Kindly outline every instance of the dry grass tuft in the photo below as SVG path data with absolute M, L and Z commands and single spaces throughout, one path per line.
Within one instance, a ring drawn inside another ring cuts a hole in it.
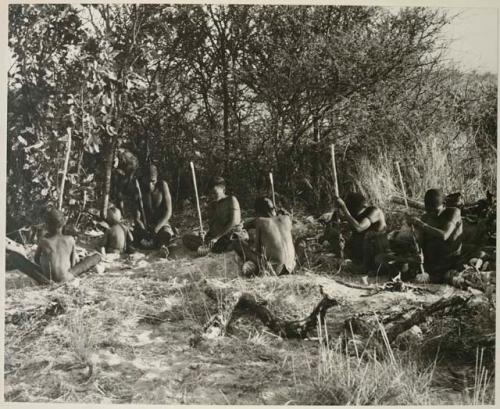
M 362 351 L 356 349 L 353 355 L 340 339 L 332 343 L 325 328 L 319 330 L 319 348 L 318 361 L 311 374 L 312 381 L 301 394 L 303 403 L 318 405 L 422 405 L 436 404 L 439 400 L 431 385 L 434 367 L 421 369 L 411 356 L 394 351 L 386 344 L 386 354 L 378 357 L 376 352 L 369 353 L 366 349 Z

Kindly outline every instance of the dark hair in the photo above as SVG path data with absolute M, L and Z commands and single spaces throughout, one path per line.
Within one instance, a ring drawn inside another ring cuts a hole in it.
M 440 189 L 429 189 L 425 194 L 424 198 L 424 202 L 425 208 L 427 211 L 431 211 L 436 209 L 442 205 L 444 201 L 444 196 Z
M 271 216 L 274 209 L 274 205 L 272 201 L 268 198 L 264 197 L 260 197 L 256 199 L 254 206 L 255 211 L 257 215 L 266 216 Z
M 217 186 L 221 186 L 224 187 L 226 186 L 225 181 L 222 177 L 213 177 L 211 181 L 209 187 L 211 189 Z
M 57 229 L 64 227 L 64 226 L 66 222 L 64 214 L 59 210 L 55 208 L 52 208 L 47 211 L 46 218 L 46 222 L 49 232 L 53 233 L 57 231 Z
M 121 219 L 121 213 L 120 209 L 114 206 L 112 206 L 108 209 L 107 218 L 108 222 L 114 221 L 117 219 Z
M 365 197 L 363 194 L 356 192 L 350 192 L 346 197 L 345 201 L 347 209 L 348 209 L 350 213 L 354 215 L 356 214 L 366 206 L 367 202 Z

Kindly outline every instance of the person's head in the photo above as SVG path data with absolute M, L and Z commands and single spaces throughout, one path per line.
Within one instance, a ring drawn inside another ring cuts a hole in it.
M 276 211 L 272 201 L 268 198 L 264 197 L 260 197 L 256 199 L 254 207 L 257 216 L 260 217 L 270 217 L 276 215 Z
M 224 179 L 221 177 L 214 177 L 211 182 L 209 186 L 209 196 L 213 199 L 218 199 L 224 196 L 226 187 Z
M 440 189 L 429 189 L 425 194 L 424 199 L 425 211 L 432 213 L 437 213 L 443 208 L 444 204 L 444 196 Z
M 131 175 L 137 170 L 139 166 L 139 162 L 136 156 L 129 151 L 125 149 L 120 149 L 118 156 L 119 158 L 119 166 L 126 175 Z
M 367 203 L 366 199 L 363 194 L 356 192 L 351 192 L 346 196 L 345 203 L 347 208 L 352 215 L 356 215 L 360 213 L 362 210 L 366 208 L 367 204 Z
M 115 225 L 121 222 L 122 217 L 120 209 L 117 208 L 113 206 L 108 209 L 107 218 L 108 223 L 111 225 Z
M 153 164 L 152 164 L 146 169 L 145 176 L 145 183 L 149 190 L 151 193 L 154 189 L 158 180 L 158 171 L 157 167 Z
M 55 208 L 52 208 L 47 211 L 46 218 L 46 224 L 49 235 L 53 235 L 61 232 L 66 222 L 64 214 L 59 210 Z

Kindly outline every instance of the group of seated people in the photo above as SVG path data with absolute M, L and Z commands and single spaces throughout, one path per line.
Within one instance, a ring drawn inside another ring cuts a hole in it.
M 257 275 L 270 270 L 277 275 L 292 273 L 296 267 L 296 255 L 292 232 L 292 219 L 284 210 L 278 213 L 272 201 L 265 197 L 259 197 L 255 202 L 255 218 L 243 223 L 238 198 L 227 194 L 224 179 L 216 176 L 210 184 L 206 219 L 208 223 L 208 233 L 186 234 L 181 239 L 186 248 L 196 251 L 203 247 L 212 252 L 219 253 L 234 250 L 243 260 L 242 273 L 247 276 Z M 151 164 L 147 170 L 135 198 L 134 225 L 131 230 L 123 224 L 119 207 L 110 207 L 107 216 L 109 227 L 101 243 L 102 251 L 106 253 L 121 253 L 133 251 L 137 248 L 154 248 L 162 250 L 168 255 L 168 246 L 177 232 L 170 224 L 172 213 L 172 200 L 167 182 L 159 178 L 157 167 Z M 422 281 L 446 282 L 445 274 L 460 261 L 461 249 L 462 220 L 459 208 L 445 208 L 443 193 L 432 188 L 424 195 L 425 213 L 420 219 L 407 215 L 406 222 L 423 254 L 423 263 L 427 277 L 419 277 Z M 364 268 L 366 272 L 380 271 L 381 267 L 397 259 L 399 268 L 408 263 L 415 265 L 422 262 L 415 254 L 407 259 L 391 256 L 385 213 L 378 207 L 369 205 L 361 193 L 349 193 L 344 200 L 339 197 L 334 197 L 334 206 L 348 227 L 349 235 L 346 245 L 347 257 Z M 35 259 L 54 281 L 64 281 L 68 279 L 68 271 L 76 262 L 74 237 L 63 235 L 64 215 L 58 210 L 53 209 L 48 212 L 47 220 L 48 236 L 42 240 L 37 250 Z M 255 231 L 250 240 L 251 229 Z
M 349 193 L 344 201 L 340 198 L 335 198 L 335 203 L 350 227 L 351 234 L 346 246 L 347 254 L 353 261 L 358 263 L 368 272 L 379 272 L 393 263 L 399 272 L 409 270 L 405 277 L 407 279 L 417 278 L 417 281 L 426 282 L 443 283 L 450 280 L 446 274 L 459 266 L 461 259 L 463 225 L 460 209 L 453 207 L 445 207 L 445 195 L 438 189 L 429 189 L 426 193 L 424 199 L 425 213 L 419 218 L 406 214 L 405 219 L 409 239 L 406 243 L 411 247 L 410 254 L 402 255 L 397 253 L 391 244 L 384 213 L 380 208 L 368 205 L 364 196 L 359 193 Z M 424 266 L 425 273 L 417 275 L 420 263 Z M 388 268 L 394 272 L 394 268 Z

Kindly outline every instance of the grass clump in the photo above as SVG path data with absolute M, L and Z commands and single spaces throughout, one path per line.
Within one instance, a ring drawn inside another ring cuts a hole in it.
M 333 343 L 328 338 L 327 332 L 322 334 L 320 329 L 318 359 L 316 365 L 312 366 L 311 381 L 300 394 L 299 402 L 317 405 L 425 405 L 438 403 L 438 398 L 431 385 L 433 376 L 434 366 L 423 368 L 407 353 L 402 353 L 392 350 L 390 346 L 386 345 L 387 353 L 380 355 L 374 350 L 369 353 L 367 347 L 362 352 L 355 348 L 355 354 L 339 340 Z

